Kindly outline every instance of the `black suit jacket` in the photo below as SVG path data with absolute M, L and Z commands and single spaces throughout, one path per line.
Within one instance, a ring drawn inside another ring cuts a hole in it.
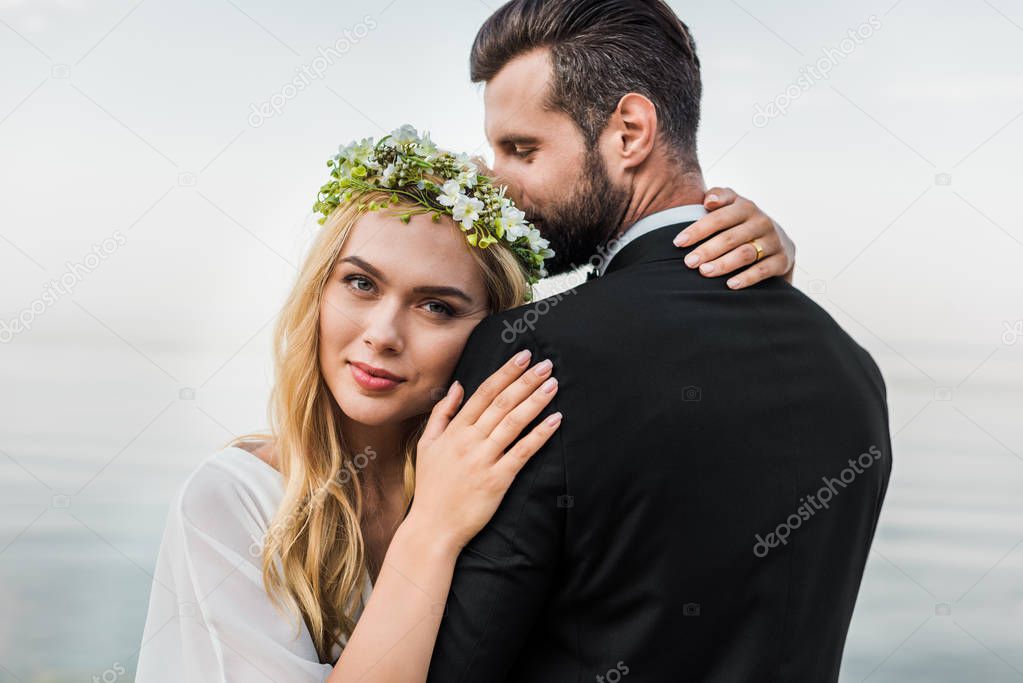
M 563 425 L 520 473 L 491 522 L 465 548 L 458 561 L 430 669 L 429 682 L 714 682 L 773 681 L 819 683 L 837 680 L 845 638 L 892 467 L 884 380 L 872 359 L 816 304 L 779 278 L 737 292 L 684 266 L 672 239 L 685 223 L 652 231 L 630 242 L 614 257 L 604 275 L 571 292 L 486 318 L 472 333 L 455 373 L 469 393 L 520 348 L 532 349 L 535 362 L 550 357 L 561 388 L 547 413 L 563 411 Z

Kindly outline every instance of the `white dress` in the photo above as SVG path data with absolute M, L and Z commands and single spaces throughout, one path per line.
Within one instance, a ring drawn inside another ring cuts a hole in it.
M 238 447 L 229 447 L 207 458 L 187 480 L 171 505 L 158 557 L 136 675 L 137 683 L 260 682 L 323 683 L 334 667 L 319 662 L 311 637 L 303 621 L 286 617 L 274 605 L 264 588 L 261 572 L 262 543 L 284 492 L 282 475 L 258 457 Z M 362 604 L 369 598 L 372 585 L 367 574 Z M 341 648 L 335 647 L 335 660 Z

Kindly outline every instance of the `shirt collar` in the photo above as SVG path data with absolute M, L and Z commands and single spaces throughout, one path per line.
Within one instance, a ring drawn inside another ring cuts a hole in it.
M 597 275 L 603 275 L 608 266 L 615 256 L 625 245 L 639 237 L 653 230 L 671 225 L 696 221 L 707 213 L 706 209 L 701 204 L 692 204 L 674 207 L 651 214 L 637 221 L 619 237 L 611 240 L 606 244 L 604 249 L 609 255 L 601 259 L 597 269 Z

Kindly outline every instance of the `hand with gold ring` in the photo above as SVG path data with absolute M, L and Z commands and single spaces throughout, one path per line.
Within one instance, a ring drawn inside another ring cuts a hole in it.
M 704 198 L 704 206 L 709 213 L 679 233 L 675 239 L 675 245 L 682 247 L 703 242 L 686 256 L 685 264 L 691 268 L 698 268 L 705 277 L 718 277 L 732 274 L 727 283 L 731 289 L 743 289 L 771 277 L 781 276 L 791 283 L 795 264 L 796 246 L 780 226 L 751 201 L 738 195 L 731 188 L 716 188 L 709 189 Z
M 756 255 L 754 259 L 753 263 L 757 263 L 762 259 L 764 254 L 764 250 L 761 246 L 756 239 L 749 241 L 750 245 L 754 247 L 756 251 Z

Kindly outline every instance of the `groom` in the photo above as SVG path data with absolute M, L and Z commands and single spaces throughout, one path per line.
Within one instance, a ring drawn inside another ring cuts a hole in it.
M 495 170 L 510 182 L 515 197 L 558 252 L 552 273 L 595 262 L 600 276 L 565 295 L 492 316 L 475 328 L 455 373 L 469 394 L 516 350 L 531 348 L 535 362 L 550 357 L 561 386 L 550 410 L 564 412 L 563 426 L 521 471 L 490 524 L 467 546 L 459 558 L 428 677 L 438 683 L 475 682 L 822 682 L 838 680 L 843 645 L 890 474 L 891 456 L 884 382 L 873 360 L 825 312 L 787 283 L 774 277 L 739 293 L 682 265 L 693 249 L 674 247 L 671 238 L 702 215 L 703 181 L 696 151 L 701 82 L 693 38 L 671 9 L 659 0 L 512 0 L 484 23 L 470 56 L 473 81 L 485 82 L 486 133 L 495 151 Z

